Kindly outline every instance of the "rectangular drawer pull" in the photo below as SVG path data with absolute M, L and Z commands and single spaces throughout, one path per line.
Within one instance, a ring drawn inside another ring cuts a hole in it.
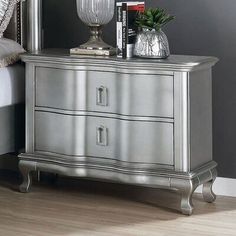
M 107 146 L 108 144 L 108 129 L 106 127 L 102 126 L 98 127 L 96 129 L 96 144 L 102 146 Z
M 108 106 L 108 89 L 106 87 L 102 86 L 98 87 L 100 88 L 96 88 L 96 104 L 100 106 Z

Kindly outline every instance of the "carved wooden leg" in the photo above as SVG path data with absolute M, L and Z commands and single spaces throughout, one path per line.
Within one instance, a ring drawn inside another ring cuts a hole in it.
M 20 192 L 25 193 L 29 192 L 32 182 L 32 180 L 31 173 L 33 169 L 32 169 L 30 165 L 26 165 L 20 161 L 19 165 L 19 169 L 23 177 L 23 181 L 19 188 Z
M 209 203 L 211 203 L 215 201 L 216 200 L 216 196 L 213 191 L 212 188 L 212 187 L 217 175 L 217 173 L 216 169 L 212 169 L 214 170 L 211 170 L 212 178 L 211 180 L 203 184 L 203 188 L 202 192 L 204 200 Z
M 193 206 L 192 200 L 192 196 L 197 186 L 197 185 L 194 180 L 188 180 L 190 181 L 186 182 L 185 187 L 181 189 L 182 194 L 181 205 L 181 210 L 183 214 L 187 215 L 191 215 L 193 212 L 194 207 Z
M 172 187 L 174 187 L 180 191 L 182 195 L 180 207 L 181 212 L 186 215 L 191 215 L 193 211 L 194 207 L 193 208 L 192 197 L 193 193 L 199 184 L 199 182 L 197 178 L 195 179 L 188 180 L 174 179 L 172 181 Z

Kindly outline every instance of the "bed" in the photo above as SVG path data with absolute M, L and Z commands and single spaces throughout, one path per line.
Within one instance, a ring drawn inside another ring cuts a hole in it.
M 24 116 L 25 86 L 25 78 L 24 65 L 19 62 L 9 66 L 0 69 L 0 135 L 0 155 L 12 152 L 17 152 L 24 147 L 24 142 L 25 120 Z M 16 8 L 14 12 L 13 16 L 7 30 L 4 34 L 4 37 L 14 40 L 23 45 L 24 43 L 24 30 L 23 32 L 24 21 L 22 3 L 19 3 Z
M 25 80 L 24 65 L 18 63 L 4 68 L 0 68 L 0 108 L 13 105 L 18 104 L 24 103 L 25 97 L 24 98 L 25 88 Z

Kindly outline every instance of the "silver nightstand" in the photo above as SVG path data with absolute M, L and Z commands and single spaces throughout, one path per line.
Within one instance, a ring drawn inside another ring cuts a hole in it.
M 211 67 L 217 62 L 217 58 L 190 56 L 171 56 L 166 60 L 153 60 L 135 59 L 125 60 L 114 58 L 71 56 L 65 52 L 55 51 L 47 51 L 36 54 L 25 54 L 21 57 L 26 64 L 26 90 L 27 94 L 26 109 L 26 152 L 20 155 L 20 169 L 24 177 L 24 181 L 20 188 L 21 192 L 28 192 L 31 184 L 30 172 L 35 171 L 45 171 L 69 176 L 86 177 L 152 187 L 174 189 L 182 192 L 181 210 L 185 214 L 191 214 L 193 209 L 191 198 L 196 187 L 203 184 L 203 197 L 208 202 L 212 202 L 216 199 L 212 191 L 212 185 L 217 175 L 216 164 L 212 159 L 212 96 Z

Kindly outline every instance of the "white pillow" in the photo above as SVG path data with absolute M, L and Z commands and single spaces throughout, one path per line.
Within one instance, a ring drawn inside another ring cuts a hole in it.
M 0 0 L 0 39 L 3 35 L 3 34 L 7 27 L 9 23 L 12 16 L 14 10 L 15 4 L 19 2 L 21 0 Z
M 20 58 L 19 54 L 24 52 L 25 50 L 19 44 L 12 40 L 4 38 L 0 38 L 0 68 L 5 67 L 9 65 L 14 63 L 20 59 Z

